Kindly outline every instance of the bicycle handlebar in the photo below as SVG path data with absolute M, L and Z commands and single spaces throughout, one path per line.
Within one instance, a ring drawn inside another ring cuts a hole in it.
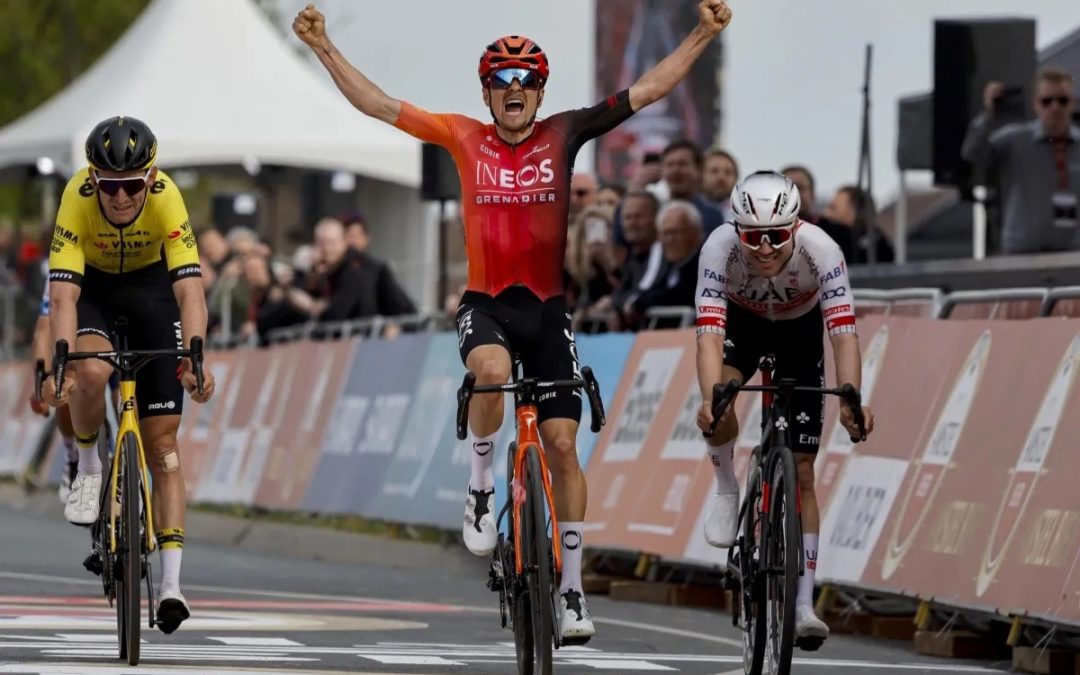
M 483 385 L 477 386 L 475 374 L 470 371 L 465 374 L 462 384 L 457 393 L 458 404 L 457 413 L 457 439 L 464 440 L 467 435 L 469 402 L 475 393 L 512 393 L 521 395 L 534 394 L 542 390 L 567 389 L 584 389 L 588 399 L 592 418 L 590 428 L 593 433 L 598 433 L 606 422 L 606 418 L 597 380 L 590 367 L 584 365 L 581 369 L 581 379 L 542 381 L 535 378 L 527 378 L 510 383 L 498 385 Z
M 55 376 L 55 394 L 58 399 L 61 395 L 67 363 L 71 361 L 94 359 L 100 359 L 119 369 L 116 359 L 134 358 L 143 360 L 133 368 L 137 368 L 154 359 L 169 357 L 191 358 L 193 371 L 196 378 L 196 386 L 200 395 L 204 393 L 204 372 L 203 368 L 204 346 L 202 337 L 196 336 L 191 338 L 190 349 L 139 350 L 118 350 L 103 352 L 70 352 L 68 342 L 63 339 L 56 341 L 53 364 L 53 372 Z M 38 360 L 38 376 L 43 382 L 44 362 Z M 38 382 L 38 392 L 41 393 L 41 382 Z
M 852 384 L 847 383 L 838 388 L 808 387 L 804 386 L 784 387 L 777 385 L 741 385 L 737 379 L 732 379 L 725 385 L 715 384 L 713 388 L 713 402 L 712 407 L 713 421 L 708 432 L 704 432 L 705 438 L 710 438 L 714 435 L 719 421 L 734 397 L 740 391 L 752 391 L 778 393 L 783 389 L 787 391 L 813 393 L 838 396 L 848 405 L 860 433 L 858 437 L 851 436 L 851 441 L 855 443 L 866 440 L 865 420 L 863 415 L 860 392 Z

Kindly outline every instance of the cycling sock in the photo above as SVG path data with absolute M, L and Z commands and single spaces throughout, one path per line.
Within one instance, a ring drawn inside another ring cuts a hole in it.
M 572 589 L 583 594 L 583 585 L 581 579 L 583 540 L 583 522 L 559 522 L 562 569 L 559 594 L 562 594 Z
M 98 474 L 102 473 L 102 465 L 98 454 L 97 443 L 98 434 L 96 432 L 89 435 L 83 435 L 76 432 L 76 443 L 78 451 L 78 473 L 83 475 Z
M 179 578 L 182 556 L 184 537 L 184 528 L 165 528 L 156 532 L 156 537 L 161 555 L 161 580 L 159 586 L 160 591 L 170 590 L 179 592 Z
M 706 445 L 713 465 L 717 483 L 716 494 L 739 494 L 739 487 L 734 473 L 733 458 L 733 451 L 736 443 L 734 439 L 720 446 Z
M 62 442 L 65 448 L 67 460 L 69 462 L 77 462 L 80 458 L 74 437 L 62 436 Z
M 488 491 L 494 489 L 494 479 L 492 467 L 494 456 L 494 442 L 496 433 L 485 437 L 478 437 L 470 430 L 468 439 L 472 450 L 471 461 L 470 489 Z
M 804 572 L 799 581 L 797 604 L 799 605 L 812 607 L 818 549 L 819 534 L 803 534 L 805 563 Z

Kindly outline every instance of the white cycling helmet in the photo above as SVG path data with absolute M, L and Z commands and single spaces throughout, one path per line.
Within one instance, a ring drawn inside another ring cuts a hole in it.
M 798 189 L 792 181 L 782 174 L 772 171 L 759 171 L 748 175 L 736 184 L 731 195 L 731 202 L 735 223 L 742 227 L 777 227 L 790 225 L 796 221 L 800 208 L 800 197 Z

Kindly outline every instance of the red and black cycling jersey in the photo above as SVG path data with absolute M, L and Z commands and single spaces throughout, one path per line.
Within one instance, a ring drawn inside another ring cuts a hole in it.
M 395 126 L 421 140 L 446 147 L 455 160 L 461 183 L 469 289 L 493 296 L 515 284 L 523 284 L 542 300 L 562 294 L 564 258 L 568 226 L 570 182 L 574 160 L 582 145 L 616 127 L 633 114 L 626 89 L 589 108 L 567 111 L 536 121 L 532 135 L 514 146 L 499 138 L 495 126 L 456 114 L 433 114 L 404 102 Z

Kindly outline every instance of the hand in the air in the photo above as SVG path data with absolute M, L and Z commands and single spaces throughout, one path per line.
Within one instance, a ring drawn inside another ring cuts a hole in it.
M 732 18 L 732 12 L 724 0 L 702 0 L 699 5 L 699 25 L 706 29 L 713 36 L 717 35 L 727 27 Z
M 325 25 L 325 16 L 317 10 L 314 4 L 309 4 L 299 12 L 293 22 L 293 29 L 296 34 L 305 44 L 314 49 L 325 47 L 329 41 L 326 34 Z

